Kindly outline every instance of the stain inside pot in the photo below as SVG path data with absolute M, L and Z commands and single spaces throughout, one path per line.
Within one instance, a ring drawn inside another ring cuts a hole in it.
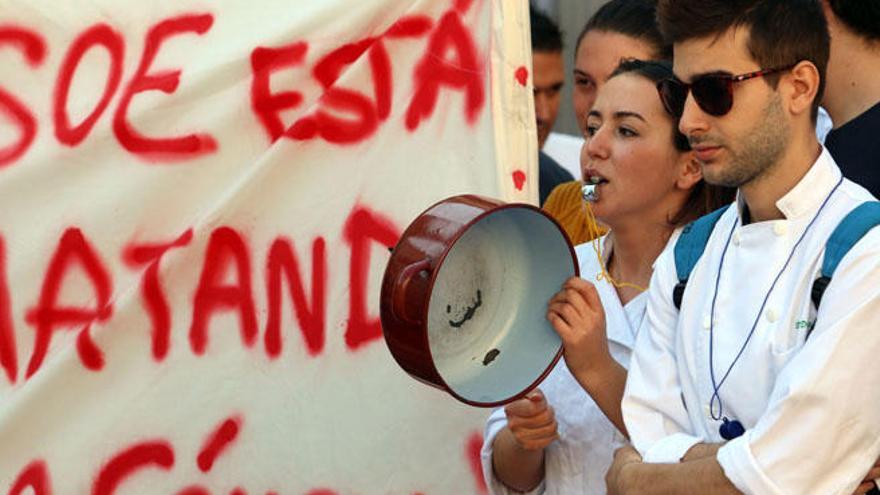
M 449 325 L 454 328 L 459 328 L 464 325 L 464 323 L 472 319 L 474 316 L 477 310 L 483 303 L 481 290 L 476 290 L 476 300 L 474 301 L 473 306 L 467 307 L 464 314 L 461 319 L 457 321 L 453 320 L 448 321 Z M 447 313 L 451 313 L 451 305 L 447 305 Z
M 496 357 L 500 354 L 500 350 L 493 348 L 487 352 L 483 360 L 483 365 L 486 366 L 496 359 Z

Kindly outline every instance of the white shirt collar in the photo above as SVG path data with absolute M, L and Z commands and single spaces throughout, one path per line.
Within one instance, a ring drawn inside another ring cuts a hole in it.
M 789 191 L 776 202 L 777 208 L 782 212 L 786 219 L 793 219 L 816 211 L 839 180 L 841 176 L 841 172 L 826 148 L 822 147 L 822 152 L 801 180 Z M 741 219 L 745 204 L 741 191 L 737 191 L 736 203 Z

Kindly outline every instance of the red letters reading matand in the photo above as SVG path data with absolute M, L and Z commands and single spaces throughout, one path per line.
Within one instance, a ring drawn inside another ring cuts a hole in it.
M 4 113 L 19 128 L 20 134 L 18 140 L 0 149 L 0 168 L 13 162 L 20 158 L 30 146 L 35 138 L 37 131 L 37 122 L 31 111 L 18 99 L 0 86 L 0 112 Z M 38 66 L 46 56 L 46 44 L 42 37 L 34 31 L 16 27 L 0 26 L 0 48 L 9 44 L 17 45 L 25 56 L 26 62 L 32 67 Z
M 107 322 L 114 312 L 111 274 L 105 262 L 79 228 L 68 228 L 62 235 L 46 269 L 37 303 L 26 312 L 25 321 L 35 328 L 34 344 L 25 378 L 30 378 L 40 369 L 48 353 L 54 332 L 61 330 L 79 330 L 76 349 L 82 363 L 87 370 L 98 371 L 104 368 L 105 354 L 93 341 L 89 332 L 93 322 Z M 286 285 L 293 316 L 300 330 L 308 355 L 317 356 L 324 350 L 327 321 L 328 265 L 326 241 L 321 237 L 314 238 L 311 247 L 311 270 L 307 277 L 293 241 L 279 236 L 271 243 L 263 265 L 267 307 L 260 314 L 266 314 L 264 341 L 266 354 L 272 361 L 282 354 L 282 315 Z M 212 318 L 221 313 L 236 312 L 242 344 L 252 348 L 259 332 L 253 287 L 252 254 L 242 235 L 234 229 L 223 226 L 210 232 L 198 282 L 193 291 L 191 320 L 188 335 L 191 349 L 196 356 L 206 355 L 210 338 L 209 328 Z M 400 231 L 388 218 L 364 206 L 356 206 L 343 226 L 343 238 L 351 248 L 348 274 L 349 310 L 344 340 L 348 350 L 356 350 L 381 337 L 379 316 L 369 314 L 367 302 L 371 250 L 378 247 L 383 251 L 396 244 Z M 128 267 L 143 272 L 140 282 L 141 302 L 149 321 L 152 356 L 157 363 L 166 358 L 172 344 L 173 317 L 160 277 L 160 265 L 165 255 L 187 249 L 194 237 L 193 229 L 189 229 L 173 241 L 128 243 L 119 255 Z M 0 363 L 10 383 L 16 383 L 18 362 L 10 293 L 6 272 L 8 262 L 4 242 L 0 236 Z M 94 302 L 75 305 L 61 301 L 62 290 L 75 274 L 85 281 Z M 179 253 L 190 257 L 194 253 Z

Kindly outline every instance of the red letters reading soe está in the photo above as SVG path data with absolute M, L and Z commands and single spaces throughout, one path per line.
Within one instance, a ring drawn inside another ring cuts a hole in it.
M 276 48 L 259 46 L 252 51 L 250 63 L 252 76 L 250 104 L 257 123 L 264 128 L 271 141 L 284 137 L 296 140 L 322 139 L 333 144 L 358 143 L 372 136 L 391 113 L 394 87 L 392 60 L 387 43 L 427 38 L 426 50 L 411 73 L 415 91 L 405 112 L 405 128 L 411 132 L 434 113 L 441 89 L 464 92 L 464 118 L 473 124 L 485 104 L 486 72 L 473 36 L 461 18 L 472 3 L 459 1 L 436 22 L 425 15 L 409 15 L 400 19 L 383 33 L 342 45 L 319 57 L 311 69 L 311 76 L 320 85 L 322 92 L 313 112 L 299 117 L 289 124 L 282 122 L 281 112 L 298 108 L 303 104 L 303 95 L 293 87 L 273 93 L 270 82 L 273 72 L 302 65 L 308 53 L 309 42 L 301 40 Z M 173 37 L 190 34 L 205 36 L 214 25 L 214 16 L 208 13 L 180 15 L 160 21 L 147 30 L 142 54 L 134 73 L 123 85 L 123 72 L 126 44 L 123 35 L 111 25 L 103 23 L 94 24 L 75 37 L 63 56 L 55 81 L 52 99 L 52 117 L 55 139 L 65 146 L 77 146 L 85 140 L 121 88 L 121 95 L 112 114 L 112 129 L 117 142 L 127 151 L 155 163 L 176 162 L 215 152 L 219 145 L 213 136 L 205 132 L 166 137 L 145 136 L 129 120 L 129 109 L 137 94 L 148 91 L 159 91 L 170 94 L 177 90 L 182 72 L 180 68 L 153 68 L 153 64 L 166 41 Z M 92 50 L 106 51 L 110 61 L 102 94 L 87 116 L 77 123 L 71 122 L 68 110 L 72 82 L 83 58 Z M 18 137 L 0 149 L 0 168 L 21 158 L 32 144 L 39 129 L 35 115 L 22 100 L 0 86 L 0 111 L 18 130 Z M 0 50 L 9 45 L 19 50 L 33 70 L 39 70 L 48 49 L 43 37 L 34 30 L 20 27 L 0 27 Z M 337 83 L 340 76 L 362 57 L 366 57 L 372 81 L 372 94 Z

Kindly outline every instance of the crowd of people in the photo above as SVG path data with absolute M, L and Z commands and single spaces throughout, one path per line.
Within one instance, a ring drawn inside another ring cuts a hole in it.
M 880 478 L 880 375 L 873 366 L 880 351 L 880 249 L 880 174 L 873 170 L 880 158 L 880 1 L 851 0 L 609 0 L 586 22 L 575 49 L 573 105 L 585 141 L 580 155 L 581 180 L 568 180 L 542 157 L 540 183 L 544 208 L 560 222 L 575 244 L 581 277 L 571 278 L 547 304 L 547 318 L 563 343 L 563 357 L 539 387 L 524 397 L 492 412 L 487 422 L 482 453 L 483 472 L 491 493 L 651 493 L 851 494 L 878 493 L 874 478 Z M 541 147 L 559 107 L 561 42 L 546 40 L 560 34 L 549 18 L 532 9 L 535 105 Z M 598 197 L 588 205 L 581 196 L 582 180 L 595 185 Z

